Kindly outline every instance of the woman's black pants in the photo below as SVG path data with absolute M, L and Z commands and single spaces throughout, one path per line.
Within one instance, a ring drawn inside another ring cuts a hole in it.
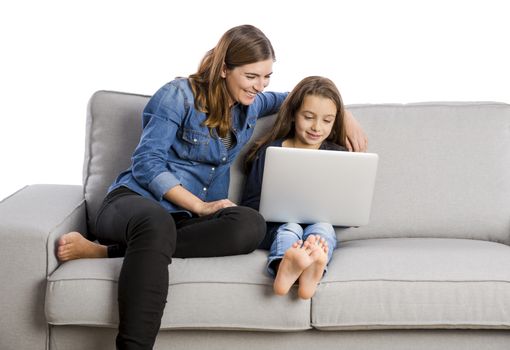
M 184 258 L 224 256 L 250 253 L 256 249 L 264 238 L 266 227 L 263 217 L 256 211 L 247 207 L 228 207 L 208 216 L 191 218 L 181 214 L 170 214 L 157 202 L 143 197 L 126 188 L 119 188 L 108 194 L 98 212 L 95 230 L 95 234 L 100 242 L 109 245 L 109 257 L 125 255 L 118 283 L 119 329 L 116 341 L 117 349 L 152 349 L 159 329 L 168 291 L 168 267 L 172 257 Z

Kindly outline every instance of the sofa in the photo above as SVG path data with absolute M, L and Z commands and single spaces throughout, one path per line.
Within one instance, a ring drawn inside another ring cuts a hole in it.
M 379 154 L 379 165 L 369 225 L 356 228 L 337 228 L 338 245 L 328 271 L 311 300 L 299 300 L 294 286 L 286 297 L 272 294 L 272 279 L 265 271 L 267 251 L 258 250 L 248 255 L 212 258 L 174 259 L 169 268 L 169 293 L 155 349 L 378 349 L 510 349 L 510 104 L 491 102 L 440 102 L 432 103 L 348 105 L 369 137 L 369 151 Z M 82 185 L 29 185 L 0 202 L 0 350 L 58 350 L 113 349 L 118 321 L 116 295 L 122 259 L 85 259 L 59 263 L 55 255 L 57 240 L 64 233 L 76 230 L 86 235 L 108 186 L 119 172 L 127 167 L 141 132 L 141 112 L 150 96 L 110 91 L 98 91 L 89 99 L 86 123 L 86 142 Z M 239 201 L 244 178 L 238 161 L 232 168 L 229 196 L 234 202 Z M 253 140 L 268 130 L 274 121 L 274 115 L 258 120 Z

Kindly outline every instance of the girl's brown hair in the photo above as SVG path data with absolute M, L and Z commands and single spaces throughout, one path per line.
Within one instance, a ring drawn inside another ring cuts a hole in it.
M 345 139 L 346 137 L 344 125 L 344 105 L 340 94 L 335 84 L 328 78 L 317 76 L 310 76 L 301 80 L 289 94 L 282 105 L 278 113 L 274 126 L 269 133 L 254 143 L 247 152 L 244 163 L 244 172 L 249 172 L 259 150 L 278 139 L 286 139 L 294 137 L 295 130 L 294 123 L 294 119 L 296 114 L 301 107 L 305 97 L 311 95 L 327 98 L 334 102 L 337 110 L 335 120 L 330 135 L 325 139 L 343 147 L 346 146 Z
M 197 72 L 189 76 L 191 86 L 195 99 L 195 108 L 207 114 L 207 118 L 204 123 L 211 130 L 216 128 L 220 137 L 225 137 L 229 131 L 231 124 L 231 109 L 229 105 L 229 95 L 225 80 L 221 76 L 222 69 L 224 64 L 229 70 L 240 66 L 270 59 L 275 60 L 274 50 L 269 40 L 262 31 L 251 25 L 241 25 L 228 30 L 220 39 L 217 45 L 206 53 L 201 62 Z

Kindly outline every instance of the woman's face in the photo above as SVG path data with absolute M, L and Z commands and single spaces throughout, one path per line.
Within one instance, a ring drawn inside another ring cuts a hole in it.
M 268 60 L 256 62 L 254 63 L 236 67 L 230 70 L 224 66 L 221 76 L 225 79 L 230 99 L 230 104 L 232 105 L 237 102 L 243 105 L 249 105 L 254 102 L 256 94 L 263 91 L 265 87 L 269 84 L 270 77 L 272 73 L 273 59 L 268 59 Z
M 306 95 L 300 108 L 296 113 L 295 118 L 295 134 L 293 142 L 294 147 L 303 148 L 309 148 L 318 149 L 322 143 L 330 135 L 336 117 L 337 109 L 335 104 L 331 99 L 314 95 Z

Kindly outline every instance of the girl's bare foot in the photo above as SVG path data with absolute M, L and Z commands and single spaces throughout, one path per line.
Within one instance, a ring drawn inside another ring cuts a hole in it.
M 66 261 L 83 258 L 107 258 L 107 247 L 91 241 L 82 236 L 79 232 L 74 231 L 63 235 L 58 241 L 57 256 L 60 261 Z
M 314 262 L 307 250 L 307 245 L 302 245 L 300 240 L 286 251 L 279 265 L 273 288 L 276 295 L 286 295 L 292 286 L 304 270 Z
M 298 296 L 303 299 L 310 299 L 314 294 L 318 284 L 322 278 L 328 257 L 328 246 L 324 239 L 318 236 L 310 235 L 305 243 L 309 242 L 308 248 L 312 262 L 302 273 L 299 278 Z

